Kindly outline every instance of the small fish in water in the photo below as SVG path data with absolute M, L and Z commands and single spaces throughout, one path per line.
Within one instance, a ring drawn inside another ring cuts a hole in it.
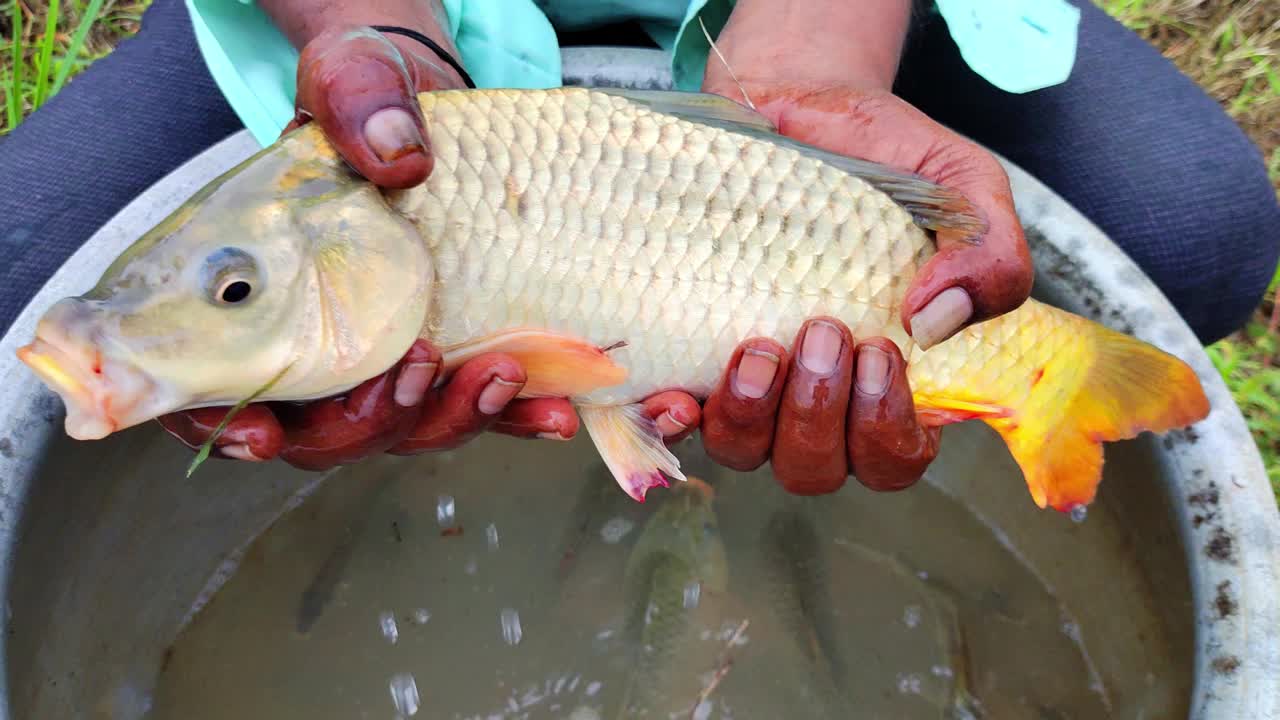
M 688 602 L 688 588 L 697 584 L 699 596 L 726 592 L 728 584 L 728 569 L 726 553 L 713 506 L 714 490 L 704 481 L 691 475 L 686 483 L 676 487 L 646 523 L 628 559 L 625 572 L 626 615 L 625 638 L 634 648 L 635 658 L 619 708 L 618 718 L 667 717 L 670 712 L 687 711 L 689 702 L 698 693 L 697 676 L 706 670 L 705 658 L 695 650 L 701 641 L 694 620 L 699 606 Z M 677 692 L 677 686 L 691 692 Z
M 1209 404 L 1191 367 L 1145 342 L 1033 300 L 925 350 L 909 337 L 899 321 L 908 284 L 937 248 L 929 231 L 976 237 L 985 225 L 962 195 L 923 179 L 869 162 L 833 154 L 784 137 L 760 115 L 723 97 L 683 92 L 561 88 L 428 92 L 418 96 L 431 136 L 435 167 L 425 185 L 384 191 L 351 172 L 314 123 L 292 132 L 211 183 L 117 258 L 90 292 L 50 307 L 19 356 L 67 405 L 66 431 L 76 439 L 95 439 L 176 410 L 261 401 L 301 401 L 340 394 L 393 366 L 420 336 L 444 351 L 443 378 L 467 359 L 492 350 L 512 354 L 528 371 L 521 397 L 569 397 L 618 484 L 634 499 L 685 475 L 638 402 L 664 388 L 708 396 L 739 342 L 756 335 L 791 343 L 807 317 L 836 316 L 858 337 L 887 336 L 903 350 L 919 416 L 933 426 L 978 419 L 998 430 L 1021 469 L 1036 505 L 1066 511 L 1091 502 L 1101 477 L 1102 443 L 1186 426 L 1207 416 Z
M 793 508 L 773 512 L 762 532 L 760 550 L 765 569 L 765 587 L 761 589 L 774 616 L 787 635 L 795 641 L 795 647 L 806 665 L 804 675 L 813 692 L 809 695 L 813 707 L 807 708 L 804 717 L 843 718 L 857 716 L 853 705 L 848 704 L 840 688 L 846 667 L 833 637 L 837 621 L 833 613 L 827 582 L 827 559 L 825 550 L 810 519 Z

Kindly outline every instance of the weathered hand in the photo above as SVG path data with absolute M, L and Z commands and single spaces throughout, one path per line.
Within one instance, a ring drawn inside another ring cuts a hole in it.
M 939 429 L 923 427 L 917 420 L 901 351 L 887 338 L 853 338 L 846 326 L 830 318 L 810 320 L 796 339 L 792 357 L 775 341 L 755 338 L 742 344 L 703 411 L 702 431 L 707 452 L 721 464 L 746 471 L 771 460 L 776 479 L 791 492 L 806 494 L 832 492 L 843 485 L 849 471 L 872 490 L 894 490 L 909 487 L 919 479 L 938 451 Z M 1006 175 L 992 155 L 939 125 L 887 91 L 835 86 L 805 87 L 767 77 L 763 80 L 741 79 L 753 103 L 785 135 L 831 151 L 910 171 L 962 192 L 983 216 L 988 229 L 979 239 L 938 235 L 939 252 L 921 269 L 908 290 L 900 318 L 905 330 L 923 347 L 936 345 L 967 325 L 1014 310 L 1030 295 L 1032 267 Z M 742 101 L 742 87 L 725 73 L 710 68 L 704 90 Z
M 455 372 L 446 386 L 430 389 L 439 367 L 440 351 L 419 341 L 396 366 L 341 397 L 300 404 L 253 403 L 234 417 L 216 443 L 213 456 L 259 461 L 277 458 L 304 469 L 323 469 L 385 451 L 404 453 L 453 448 L 486 429 L 523 437 L 570 438 L 578 431 L 578 419 L 567 402 L 559 399 L 511 400 L 525 382 L 524 370 L 510 357 L 492 354 L 473 359 Z M 432 168 L 430 149 L 415 91 L 463 86 L 454 72 L 418 54 L 410 48 L 367 28 L 340 28 L 320 33 L 304 47 L 299 64 L 297 117 L 286 132 L 311 119 L 318 123 L 347 162 L 365 177 L 385 187 L 407 187 L 424 181 Z M 175 413 L 159 419 L 162 426 L 193 449 L 205 443 L 229 410 L 220 407 Z
M 851 471 L 862 484 L 874 490 L 900 490 L 915 483 L 938 453 L 939 428 L 925 428 L 918 423 L 906 374 L 906 364 L 897 346 L 886 338 L 855 339 L 844 324 L 833 318 L 814 318 L 801 329 L 790 353 L 776 341 L 758 338 L 742 343 L 705 406 L 702 427 L 703 443 L 711 459 L 736 470 L 752 470 L 770 460 L 775 477 L 788 492 L 805 495 L 824 494 L 841 488 Z

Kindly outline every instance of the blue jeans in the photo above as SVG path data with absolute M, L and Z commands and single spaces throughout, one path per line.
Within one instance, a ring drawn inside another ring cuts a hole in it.
M 928 114 L 1019 164 L 1069 201 L 1119 244 L 1167 295 L 1203 342 L 1210 343 L 1241 327 L 1257 304 L 1280 258 L 1280 212 L 1259 152 L 1212 99 L 1143 41 L 1084 0 L 1075 0 L 1083 12 L 1077 66 L 1067 83 L 1027 95 L 1007 94 L 989 85 L 966 67 L 940 18 L 927 17 L 912 31 L 896 91 Z M 110 217 L 146 188 L 196 154 L 242 127 L 210 78 L 199 53 L 181 0 L 156 0 L 145 14 L 140 33 L 81 75 L 0 143 L 0 329 L 6 329 L 47 278 Z

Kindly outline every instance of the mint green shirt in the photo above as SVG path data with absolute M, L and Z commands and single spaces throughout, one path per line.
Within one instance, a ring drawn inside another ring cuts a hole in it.
M 627 20 L 637 21 L 669 57 L 675 88 L 695 92 L 701 85 L 710 49 L 701 25 L 716 38 L 734 8 L 735 0 L 441 0 L 449 18 L 449 31 L 462 57 L 458 58 L 479 87 L 544 88 L 561 86 L 561 62 L 555 30 L 580 30 Z M 967 64 L 994 85 L 1009 92 L 1027 92 L 1065 82 L 1074 64 L 1079 10 L 1063 0 L 934 0 Z M 222 93 L 258 142 L 265 145 L 275 140 L 293 115 L 298 53 L 252 0 L 186 0 L 201 53 Z

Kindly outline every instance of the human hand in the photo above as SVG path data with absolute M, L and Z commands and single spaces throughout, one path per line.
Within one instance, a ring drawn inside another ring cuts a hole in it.
M 969 325 L 1014 310 L 1029 297 L 1033 271 L 1006 174 L 991 154 L 938 124 L 890 92 L 910 6 L 903 1 L 870 7 L 831 3 L 820 12 L 793 13 L 763 0 L 742 0 L 717 42 L 732 74 L 715 54 L 709 58 L 703 89 L 743 103 L 747 98 L 784 135 L 835 153 L 869 160 L 914 173 L 961 192 L 977 210 L 987 226 L 980 238 L 938 233 L 938 251 L 918 272 L 906 292 L 899 321 L 918 344 L 928 349 Z M 886 338 L 853 338 L 846 326 L 830 318 L 810 320 L 796 339 L 794 359 L 775 341 L 755 338 L 742 344 L 703 410 L 703 440 L 710 457 L 729 467 L 748 471 L 770 460 L 776 479 L 788 490 L 802 495 L 835 491 L 851 472 L 872 490 L 896 490 L 914 485 L 937 454 L 940 432 L 918 423 L 901 350 Z
M 882 491 L 906 489 L 918 480 L 937 454 L 941 429 L 922 426 L 916 416 L 904 359 L 896 344 L 885 338 L 855 339 L 846 325 L 832 317 L 811 318 L 800 330 L 790 352 L 774 340 L 757 338 L 742 342 L 703 409 L 702 438 L 707 453 L 716 463 L 741 471 L 753 470 L 769 460 L 774 477 L 789 492 L 801 495 L 829 494 L 843 486 L 850 472 L 867 488 Z

